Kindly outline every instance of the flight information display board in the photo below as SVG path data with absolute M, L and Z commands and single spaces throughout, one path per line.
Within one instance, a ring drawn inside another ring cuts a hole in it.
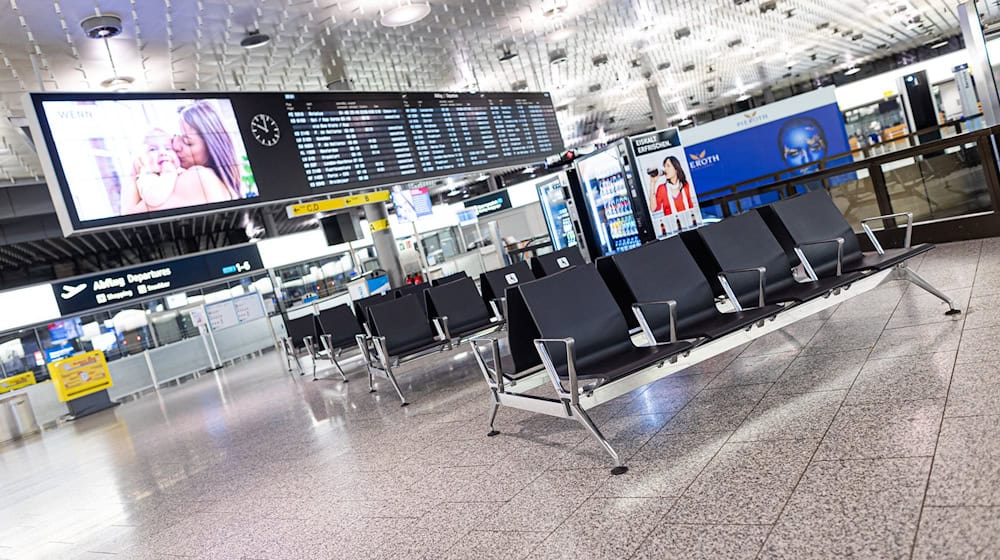
M 25 105 L 33 133 L 39 141 L 41 160 L 64 234 L 158 220 L 240 206 L 289 201 L 324 193 L 407 183 L 457 174 L 539 162 L 564 148 L 551 97 L 545 93 L 372 93 L 350 92 L 261 93 L 179 93 L 31 93 Z

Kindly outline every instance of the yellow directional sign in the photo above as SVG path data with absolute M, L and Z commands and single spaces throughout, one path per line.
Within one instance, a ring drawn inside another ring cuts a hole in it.
M 48 364 L 49 373 L 57 392 L 58 399 L 64 402 L 104 390 L 112 386 L 112 381 L 104 354 L 99 350 L 79 354 Z
M 334 198 L 292 205 L 286 207 L 287 214 L 289 218 L 294 218 L 324 212 L 334 211 L 346 208 L 360 206 L 366 204 L 382 202 L 387 202 L 391 199 L 389 191 L 377 191 L 369 193 L 344 197 Z
M 388 219 L 379 219 L 381 220 L 376 220 L 370 223 L 369 225 L 372 233 L 389 229 L 390 225 Z
M 0 378 L 0 394 L 36 384 L 36 380 L 33 372 L 29 371 L 24 373 L 4 378 Z

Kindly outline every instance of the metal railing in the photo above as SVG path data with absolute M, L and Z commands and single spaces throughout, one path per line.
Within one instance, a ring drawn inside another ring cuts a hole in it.
M 941 241 L 964 239 L 1000 234 L 1000 222 L 995 213 L 1000 195 L 1000 177 L 993 146 L 1000 131 L 999 126 L 964 133 L 877 155 L 871 154 L 865 158 L 825 168 L 816 163 L 741 183 L 699 195 L 700 204 L 705 215 L 721 218 L 800 193 L 821 188 L 829 192 L 851 223 L 857 224 L 865 217 L 912 211 L 916 223 L 923 226 L 922 240 Z M 956 218 L 976 218 L 960 227 L 926 226 L 930 223 L 949 221 Z M 870 154 L 865 149 L 823 159 L 823 165 L 856 153 Z M 885 222 L 885 230 L 896 229 L 895 223 Z M 910 137 L 922 135 L 928 131 L 916 131 Z M 761 181 L 769 179 L 771 183 L 760 185 Z

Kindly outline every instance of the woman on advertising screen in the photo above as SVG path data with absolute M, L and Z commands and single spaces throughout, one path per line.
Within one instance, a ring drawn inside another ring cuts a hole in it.
M 146 135 L 142 153 L 134 162 L 132 181 L 125 181 L 122 191 L 121 214 L 130 214 L 193 206 L 239 199 L 243 196 L 239 166 L 237 162 L 236 151 L 229 132 L 225 130 L 221 119 L 209 102 L 195 101 L 179 110 L 181 135 L 170 138 L 162 129 L 153 129 Z
M 694 205 L 691 197 L 690 184 L 682 168 L 680 161 L 674 156 L 669 156 L 664 159 L 662 172 L 652 169 L 650 173 L 650 183 L 656 208 L 652 212 L 661 212 L 666 216 L 675 212 L 679 213 L 692 209 Z

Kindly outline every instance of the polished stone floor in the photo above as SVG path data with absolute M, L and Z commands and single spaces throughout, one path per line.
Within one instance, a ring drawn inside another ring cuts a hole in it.
M 943 305 L 915 288 L 893 283 L 598 409 L 594 416 L 632 467 L 625 476 L 610 476 L 608 460 L 573 422 L 502 409 L 496 438 L 485 438 L 486 389 L 466 353 L 454 352 L 436 368 L 412 369 L 402 376 L 415 404 L 402 409 L 386 384 L 372 396 L 356 368 L 349 384 L 288 374 L 274 353 L 0 449 L 0 559 L 122 559 L 613 558 L 617 559 L 778 558 L 1000 558 L 1000 239 L 944 245 L 913 266 L 957 300 L 966 313 L 946 318 Z

